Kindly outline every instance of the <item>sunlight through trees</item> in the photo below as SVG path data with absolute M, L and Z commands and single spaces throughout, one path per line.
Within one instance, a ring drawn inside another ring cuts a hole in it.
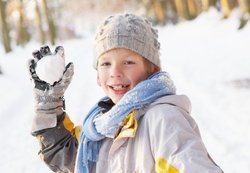
M 100 1 L 94 0 L 81 1 L 73 0 L 69 1 L 65 0 L 56 0 L 52 1 L 44 0 L 36 0 L 32 1 L 24 0 L 0 0 L 0 17 L 1 41 L 6 53 L 12 51 L 11 44 L 25 46 L 25 44 L 31 40 L 34 40 L 44 44 L 48 42 L 54 45 L 58 40 L 77 36 L 77 32 L 72 23 L 77 20 L 79 16 L 84 16 L 90 18 L 96 16 L 100 16 L 104 13 L 113 13 L 125 11 L 133 12 L 146 17 L 155 25 L 175 24 L 182 21 L 195 19 L 200 14 L 204 11 L 208 11 L 212 7 L 220 11 L 224 19 L 228 19 L 235 8 L 240 12 L 238 29 L 243 28 L 249 20 L 250 8 L 250 0 L 135 0 L 123 0 L 119 1 L 113 0 L 104 0 Z

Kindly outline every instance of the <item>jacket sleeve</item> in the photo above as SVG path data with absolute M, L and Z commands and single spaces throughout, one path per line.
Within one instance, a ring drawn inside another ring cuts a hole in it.
M 155 160 L 155 172 L 159 173 L 163 172 L 170 173 L 201 173 L 199 172 L 208 173 L 221 173 L 223 172 L 215 163 L 211 158 L 208 153 L 202 141 L 197 125 L 190 115 L 181 109 L 175 106 L 162 104 L 164 105 L 159 105 L 149 111 L 150 116 L 147 116 L 148 120 L 148 123 L 150 142 L 151 147 L 153 156 Z
M 74 169 L 77 151 L 80 131 L 80 127 L 74 127 L 74 125 L 66 114 L 65 113 L 57 117 L 57 123 L 56 127 L 44 129 L 39 131 L 33 132 L 32 133 L 33 136 L 36 136 L 40 144 L 41 148 L 38 154 L 39 154 L 40 158 L 48 165 L 51 170 L 55 172 L 66 173 L 73 173 Z

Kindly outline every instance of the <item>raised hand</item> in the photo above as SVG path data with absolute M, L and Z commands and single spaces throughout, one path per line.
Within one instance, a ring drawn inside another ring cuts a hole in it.
M 34 58 L 28 61 L 28 68 L 31 80 L 34 85 L 34 89 L 33 89 L 35 100 L 35 120 L 33 124 L 33 131 L 40 130 L 44 128 L 48 128 L 55 125 L 56 121 L 56 116 L 63 114 L 65 108 L 64 99 L 64 95 L 65 91 L 68 87 L 72 79 L 74 72 L 74 67 L 73 63 L 70 63 L 66 66 L 61 78 L 57 81 L 52 84 L 47 83 L 43 80 L 41 80 L 37 74 L 36 69 L 37 63 L 43 58 L 47 56 L 54 55 L 59 56 L 64 59 L 64 51 L 63 47 L 59 46 L 55 49 L 54 53 L 52 54 L 48 46 L 44 46 L 37 50 L 32 53 Z M 49 119 L 51 123 L 47 123 Z

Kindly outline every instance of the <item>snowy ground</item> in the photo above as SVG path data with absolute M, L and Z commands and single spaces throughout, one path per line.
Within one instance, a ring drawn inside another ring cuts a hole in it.
M 236 88 L 233 82 L 235 80 L 241 80 L 246 78 L 250 78 L 250 72 L 249 68 L 250 64 L 249 46 L 250 40 L 250 25 L 246 26 L 243 30 L 237 31 L 238 21 L 233 17 L 227 20 L 221 20 L 221 17 L 212 10 L 208 14 L 204 14 L 192 22 L 185 22 L 175 26 L 168 26 L 163 28 L 159 28 L 159 32 L 162 48 L 162 67 L 170 73 L 176 84 L 178 94 L 185 94 L 189 96 L 193 104 L 193 110 L 192 115 L 199 125 L 203 139 L 212 157 L 222 168 L 227 173 L 231 173 L 235 172 L 246 173 L 250 171 L 250 105 L 250 88 L 245 88 L 241 82 Z M 13 52 L 9 54 L 4 54 L 1 45 L 0 50 L 0 65 L 4 74 L 0 76 L 0 116 L 1 140 L 0 145 L 1 151 L 0 164 L 1 172 L 26 173 L 39 173 L 50 172 L 48 168 L 39 159 L 37 155 L 39 147 L 37 141 L 30 134 L 33 101 L 32 94 L 32 87 L 28 77 L 26 66 L 27 59 L 31 58 L 31 52 L 41 46 L 37 43 L 31 43 L 24 48 L 18 47 Z M 92 45 L 93 35 L 91 34 L 83 39 L 67 41 L 59 44 L 64 46 L 66 51 L 66 60 L 75 62 L 75 74 L 72 83 L 68 89 L 66 95 L 66 108 L 68 113 L 77 124 L 80 124 L 85 114 L 88 110 L 103 94 L 98 86 L 97 88 L 95 72 L 92 67 Z

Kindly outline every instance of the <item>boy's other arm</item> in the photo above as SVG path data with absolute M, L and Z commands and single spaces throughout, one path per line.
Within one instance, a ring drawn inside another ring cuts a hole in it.
M 40 158 L 46 163 L 51 170 L 55 172 L 72 173 L 74 172 L 75 163 L 77 152 L 80 133 L 80 129 L 78 126 L 74 128 L 74 125 L 69 118 L 64 112 L 62 115 L 58 116 L 57 121 L 57 125 L 56 127 L 44 129 L 36 132 L 33 132 L 32 135 L 37 137 L 38 141 L 39 141 L 41 148 L 38 154 L 39 154 Z

